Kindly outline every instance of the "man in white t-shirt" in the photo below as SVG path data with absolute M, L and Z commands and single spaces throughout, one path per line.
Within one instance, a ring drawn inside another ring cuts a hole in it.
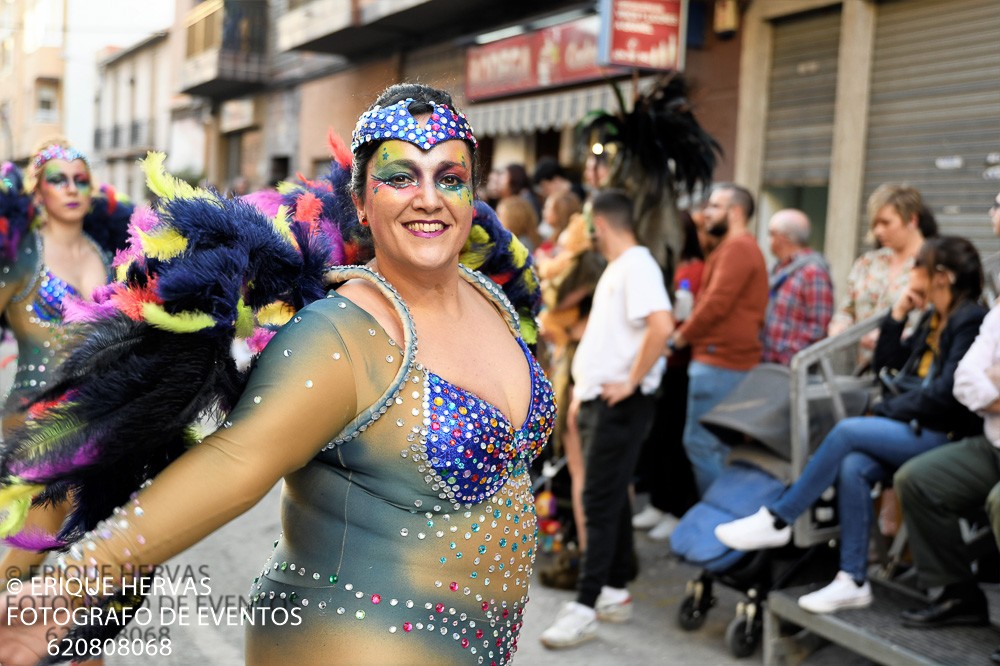
M 648 249 L 638 244 L 634 231 L 631 200 L 621 191 L 604 191 L 595 196 L 591 210 L 597 247 L 609 262 L 596 287 L 587 327 L 573 359 L 574 398 L 581 402 L 578 421 L 585 459 L 584 507 L 588 545 L 581 567 L 577 600 L 566 604 L 553 624 L 540 637 L 548 648 L 570 647 L 596 637 L 597 619 L 621 622 L 631 617 L 631 599 L 625 584 L 634 577 L 631 515 L 628 488 L 642 445 L 652 428 L 655 406 L 654 396 L 666 367 L 662 352 L 674 327 L 669 299 L 661 270 Z

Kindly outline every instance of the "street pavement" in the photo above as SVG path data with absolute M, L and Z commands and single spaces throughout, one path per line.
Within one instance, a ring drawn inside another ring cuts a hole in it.
M 571 650 L 549 651 L 537 640 L 564 602 L 573 599 L 573 593 L 548 589 L 534 581 L 514 663 L 520 666 L 585 666 L 665 664 L 703 665 L 760 664 L 761 652 L 745 660 L 737 660 L 729 654 L 724 637 L 726 626 L 732 618 L 739 596 L 730 590 L 717 586 L 718 605 L 710 612 L 704 626 L 693 632 L 682 631 L 676 624 L 677 609 L 684 595 L 685 583 L 697 574 L 697 570 L 670 557 L 667 545 L 649 540 L 643 533 L 636 534 L 641 567 L 639 579 L 630 586 L 635 600 L 635 616 L 631 624 L 601 624 L 598 640 Z M 259 572 L 279 531 L 279 484 L 252 510 L 168 563 L 168 574 L 177 580 L 197 579 L 208 570 L 211 592 L 202 588 L 183 596 L 192 609 L 197 602 L 217 607 L 239 604 L 238 596 L 246 597 L 250 581 Z M 200 626 L 192 620 L 170 622 L 170 612 L 159 609 L 178 605 L 173 594 L 151 598 L 149 604 L 155 615 L 169 620 L 164 626 L 151 625 L 157 635 L 163 629 L 169 630 L 172 653 L 168 656 L 112 656 L 105 660 L 109 666 L 188 666 L 192 664 L 235 666 L 243 663 L 243 631 L 236 621 L 210 621 Z M 863 663 L 842 652 L 808 660 L 809 665 L 834 664 L 841 666 Z M 547 564 L 542 555 L 536 563 L 536 571 Z

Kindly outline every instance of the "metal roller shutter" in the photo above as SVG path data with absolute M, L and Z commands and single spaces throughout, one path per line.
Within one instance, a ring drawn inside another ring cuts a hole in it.
M 879 8 L 874 49 L 865 176 L 865 198 L 883 181 L 906 181 L 919 189 L 936 215 L 942 232 L 971 238 L 985 255 L 996 251 L 1000 245 L 991 230 L 986 210 L 1000 187 L 1000 166 L 991 163 L 1000 160 L 1000 7 L 996 0 L 909 0 L 884 3 Z M 865 238 L 868 224 L 862 211 L 859 238 Z
M 818 13 L 794 17 L 774 23 L 773 36 L 773 61 L 769 84 L 769 106 L 767 119 L 764 170 L 764 185 L 824 185 L 829 181 L 841 16 L 839 8 Z

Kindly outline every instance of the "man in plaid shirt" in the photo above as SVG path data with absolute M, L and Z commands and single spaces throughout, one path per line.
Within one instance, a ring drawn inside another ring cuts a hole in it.
M 763 350 L 761 361 L 789 365 L 794 354 L 824 337 L 833 312 L 833 291 L 828 265 L 823 257 L 808 247 L 810 232 L 809 218 L 802 212 L 794 209 L 785 209 L 774 214 L 767 225 L 771 252 L 778 260 L 771 272 L 769 284 L 770 298 L 762 336 Z

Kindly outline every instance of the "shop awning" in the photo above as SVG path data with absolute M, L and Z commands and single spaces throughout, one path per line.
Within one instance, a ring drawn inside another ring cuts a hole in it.
M 562 91 L 509 99 L 467 104 L 464 111 L 478 136 L 489 136 L 526 133 L 541 130 L 558 129 L 576 124 L 590 111 L 603 110 L 613 113 L 618 112 L 618 103 L 610 83 L 603 83 Z M 618 81 L 627 106 L 631 107 L 633 85 L 631 81 Z

